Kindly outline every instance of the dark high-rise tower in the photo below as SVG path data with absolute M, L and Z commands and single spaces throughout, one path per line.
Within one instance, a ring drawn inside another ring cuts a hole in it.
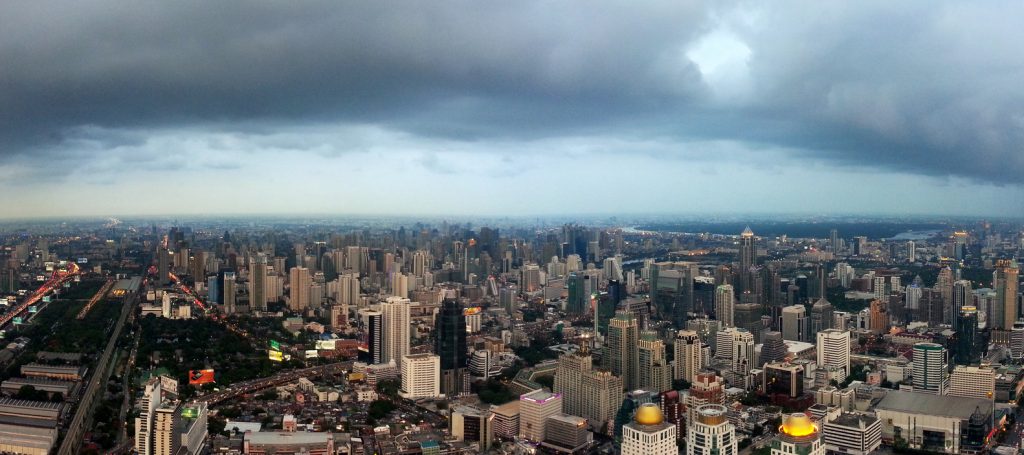
M 978 317 L 977 308 L 973 306 L 962 306 L 959 311 L 959 316 L 956 320 L 957 324 L 955 328 L 957 337 L 955 354 L 954 359 L 956 364 L 965 365 L 975 364 L 981 361 L 981 353 L 978 347 Z
M 571 314 L 581 315 L 587 313 L 587 306 L 590 297 L 587 293 L 584 284 L 584 275 L 574 272 L 569 274 L 567 281 L 568 293 L 567 311 Z
M 756 250 L 754 234 L 750 228 L 746 227 L 740 236 L 739 254 L 738 263 L 739 261 L 740 292 L 756 292 L 756 290 L 752 289 L 750 277 L 750 271 L 756 264 Z
M 466 319 L 461 306 L 455 298 L 444 298 L 440 312 L 436 315 L 435 327 L 436 331 L 435 350 L 440 357 L 441 392 L 447 396 L 455 396 L 466 391 L 467 341 Z

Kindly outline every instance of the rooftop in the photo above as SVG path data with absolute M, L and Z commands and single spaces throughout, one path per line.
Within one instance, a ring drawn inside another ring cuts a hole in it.
M 992 409 L 992 402 L 988 400 L 973 398 L 934 395 L 922 393 L 895 391 L 889 391 L 876 407 L 876 409 L 954 418 L 967 419 L 971 416 L 975 409 L 980 407 L 983 411 Z

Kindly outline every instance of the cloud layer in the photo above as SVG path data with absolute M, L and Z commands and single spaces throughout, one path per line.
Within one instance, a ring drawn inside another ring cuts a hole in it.
M 937 192 L 952 179 L 959 186 L 1007 185 L 1019 197 L 1024 159 L 1024 53 L 1023 5 L 1007 2 L 705 2 L 530 1 L 516 2 L 364 2 L 190 1 L 135 3 L 94 0 L 77 2 L 19 2 L 5 5 L 0 25 L 0 184 L 14 188 L 30 179 L 82 179 L 89 184 L 116 184 L 128 172 L 190 173 L 245 169 L 262 179 L 274 166 L 254 167 L 247 158 L 294 160 L 335 158 L 371 168 L 388 158 L 405 157 L 422 172 L 454 175 L 478 172 L 475 161 L 535 180 L 546 158 L 601 160 L 619 154 L 663 160 L 684 174 L 700 166 L 763 165 L 759 182 L 770 185 L 776 168 L 804 167 L 819 172 L 925 176 Z M 481 175 L 504 172 L 486 168 Z

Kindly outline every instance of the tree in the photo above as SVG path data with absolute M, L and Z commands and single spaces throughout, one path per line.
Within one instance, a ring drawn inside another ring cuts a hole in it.
M 386 400 L 374 400 L 369 406 L 368 413 L 371 419 L 378 420 L 384 418 L 397 407 L 390 401 Z
M 377 382 L 377 392 L 382 395 L 394 397 L 398 395 L 398 392 L 400 388 L 400 382 L 396 380 L 382 380 Z
M 14 396 L 15 399 L 38 401 L 46 401 L 47 397 L 46 392 L 37 390 L 34 386 L 26 385 L 22 386 Z

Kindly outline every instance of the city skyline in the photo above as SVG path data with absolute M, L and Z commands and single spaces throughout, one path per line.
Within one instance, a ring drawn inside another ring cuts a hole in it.
M 0 136 L 0 192 L 6 195 L 2 219 L 87 216 L 319 214 L 503 216 L 507 215 L 757 213 L 891 214 L 993 216 L 1019 212 L 1024 206 L 1020 141 L 1024 138 L 1021 33 L 1015 21 L 1021 5 L 940 2 L 830 4 L 652 3 L 641 5 L 528 2 L 496 5 L 467 2 L 413 5 L 305 3 L 301 8 L 270 2 L 127 5 L 100 0 L 7 5 L 0 26 Z

